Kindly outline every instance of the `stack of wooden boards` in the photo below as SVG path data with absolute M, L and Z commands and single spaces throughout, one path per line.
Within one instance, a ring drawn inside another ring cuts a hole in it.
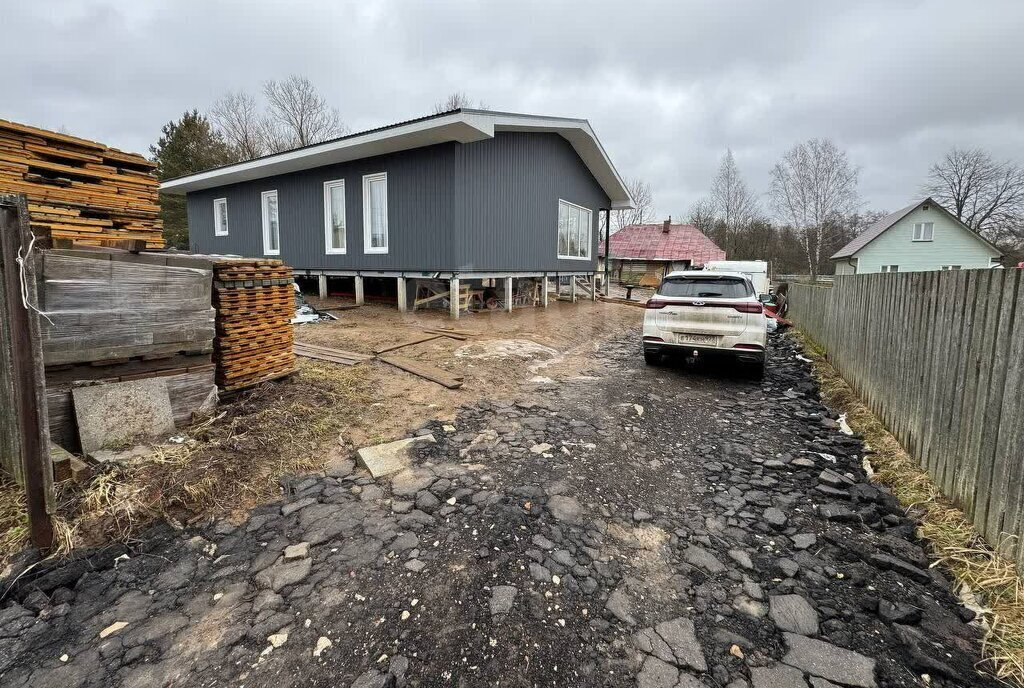
M 217 400 L 212 358 L 215 314 L 211 306 L 212 270 L 208 260 L 157 253 L 135 254 L 114 249 L 87 248 L 67 250 L 49 250 L 42 252 L 40 300 L 40 324 L 45 370 L 51 439 L 68 450 L 78 450 L 78 430 L 70 390 L 82 385 L 167 377 L 175 423 L 186 424 L 194 412 L 212 410 Z
M 28 200 L 31 227 L 36 235 L 59 239 L 70 239 L 82 244 L 101 245 L 107 240 L 144 240 L 148 248 L 163 248 L 162 224 L 159 219 L 158 182 L 153 173 L 156 165 L 140 155 L 124 152 L 93 141 L 0 119 L 0 191 L 24 194 Z
M 217 366 L 217 383 L 224 391 L 232 391 L 291 374 L 295 369 L 295 354 L 293 350 L 293 328 L 291 321 L 295 312 L 294 280 L 291 268 L 278 260 L 233 259 L 209 256 L 213 262 L 214 280 L 213 303 L 217 313 L 213 356 Z

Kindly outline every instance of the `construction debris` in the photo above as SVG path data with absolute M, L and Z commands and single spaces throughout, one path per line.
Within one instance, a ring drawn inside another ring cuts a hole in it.
M 377 478 L 395 473 L 410 467 L 411 463 L 410 448 L 424 444 L 431 444 L 437 442 L 432 434 L 428 434 L 369 447 L 360 448 L 357 452 L 357 459 L 359 464 L 368 470 L 373 478 Z
M 103 245 L 110 240 L 142 240 L 148 248 L 163 248 L 162 223 L 158 218 L 158 182 L 153 173 L 155 164 L 140 155 L 124 152 L 93 141 L 0 119 L 0 191 L 24 194 L 28 199 L 31 229 L 35 235 L 52 239 L 71 239 L 82 244 Z

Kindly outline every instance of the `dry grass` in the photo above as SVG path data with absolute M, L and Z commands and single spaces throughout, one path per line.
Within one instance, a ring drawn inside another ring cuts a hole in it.
M 299 373 L 287 380 L 260 386 L 221 405 L 216 416 L 184 429 L 185 443 L 162 448 L 145 459 L 109 467 L 83 486 L 62 483 L 57 490 L 58 513 L 54 520 L 59 545 L 55 555 L 62 555 L 77 547 L 94 546 L 113 541 L 130 541 L 145 527 L 162 518 L 179 527 L 220 516 L 240 519 L 255 504 L 273 499 L 279 494 L 279 477 L 321 468 L 352 413 L 362 410 L 370 398 L 363 369 L 301 359 Z M 28 543 L 24 500 L 19 489 L 7 481 L 0 483 L 0 564 Z
M 983 606 L 981 621 L 985 630 L 983 653 L 985 660 L 980 668 L 1013 685 L 1024 684 L 1024 592 L 1015 563 L 1002 556 L 986 543 L 964 513 L 942 494 L 923 469 L 913 460 L 873 413 L 866 407 L 813 343 L 798 333 L 794 333 L 813 362 L 825 403 L 847 415 L 847 421 L 853 429 L 862 434 L 871 452 L 870 459 L 877 480 L 887 485 L 906 508 L 914 511 L 920 521 L 919 535 L 926 540 L 935 563 L 946 569 L 961 585 L 961 597 L 975 595 Z

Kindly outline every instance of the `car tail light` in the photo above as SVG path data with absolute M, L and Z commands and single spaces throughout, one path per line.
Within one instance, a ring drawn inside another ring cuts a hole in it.
M 733 307 L 738 311 L 744 313 L 752 313 L 763 314 L 763 304 L 759 303 L 747 303 L 735 304 Z
M 763 350 L 763 346 L 755 344 L 736 344 L 733 348 L 741 349 L 745 349 L 759 351 Z
M 668 301 L 654 297 L 648 299 L 645 305 L 646 309 L 660 309 L 665 307 L 670 304 Z
M 644 336 L 642 341 L 659 342 L 664 342 L 664 339 L 660 337 L 654 336 Z

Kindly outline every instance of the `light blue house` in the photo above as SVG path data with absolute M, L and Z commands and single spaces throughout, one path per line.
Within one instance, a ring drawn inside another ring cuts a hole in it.
M 932 199 L 928 198 L 881 218 L 832 256 L 836 275 L 872 273 L 990 268 L 1000 264 L 1001 251 L 969 228 Z

